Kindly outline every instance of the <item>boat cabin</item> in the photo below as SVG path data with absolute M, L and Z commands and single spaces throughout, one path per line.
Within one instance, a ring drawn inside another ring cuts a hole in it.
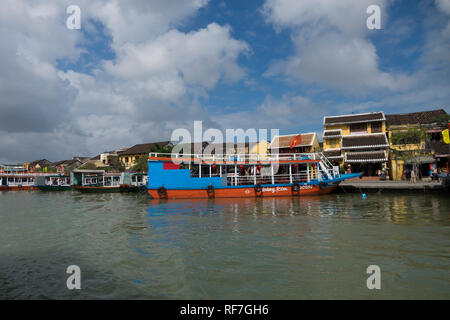
M 36 177 L 34 176 L 22 174 L 6 174 L 1 177 L 1 184 L 2 186 L 15 187 L 29 187 L 34 186 L 36 181 Z
M 147 173 L 132 173 L 131 176 L 131 180 L 130 185 L 132 186 L 139 187 L 147 185 L 148 179 Z
M 307 183 L 324 179 L 330 179 L 338 173 L 323 155 L 317 153 L 301 154 L 280 154 L 268 156 L 250 155 L 176 155 L 172 158 L 170 154 L 161 154 L 151 153 L 149 157 L 149 188 L 163 185 L 177 187 L 194 185 L 200 187 L 211 185 L 215 187 L 226 186 L 289 184 L 296 182 Z
M 45 185 L 50 186 L 69 186 L 71 185 L 71 181 L 70 176 L 61 176 L 58 175 L 54 176 L 49 176 L 45 177 Z

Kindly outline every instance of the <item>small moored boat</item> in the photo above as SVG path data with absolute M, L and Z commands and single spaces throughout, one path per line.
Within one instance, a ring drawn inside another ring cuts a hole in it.
M 103 170 L 75 170 L 72 172 L 74 175 L 73 184 L 74 184 L 73 188 L 79 191 L 87 193 L 110 192 L 120 192 L 120 186 L 122 179 L 122 173 L 108 173 Z
M 147 188 L 146 186 L 148 182 L 148 178 L 147 173 L 135 172 L 125 172 L 127 173 L 123 173 L 123 182 L 120 186 L 122 192 L 138 192 L 147 193 Z
M 37 186 L 39 190 L 44 191 L 66 191 L 71 189 L 71 181 L 70 176 L 55 175 L 53 176 L 37 177 L 38 182 Z
M 11 191 L 32 190 L 37 190 L 36 181 L 36 174 L 22 173 L 4 173 L 0 175 L 0 191 Z
M 79 191 L 86 193 L 120 192 L 133 192 L 146 191 L 147 175 L 146 173 L 127 172 L 106 172 L 103 170 L 75 170 L 72 172 L 73 176 L 73 188 Z

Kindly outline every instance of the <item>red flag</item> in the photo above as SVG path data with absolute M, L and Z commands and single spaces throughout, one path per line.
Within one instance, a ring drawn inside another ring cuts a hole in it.
M 301 144 L 302 140 L 302 138 L 301 134 L 300 134 L 296 136 L 291 140 L 289 146 L 290 144 L 290 149 L 292 149 L 296 146 L 300 144 Z

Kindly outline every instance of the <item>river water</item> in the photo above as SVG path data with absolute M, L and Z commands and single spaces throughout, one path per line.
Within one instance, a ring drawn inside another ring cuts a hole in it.
M 272 299 L 450 299 L 450 197 L 446 194 L 369 194 L 365 200 L 358 194 L 341 194 L 296 198 L 158 201 L 141 194 L 83 194 L 75 192 L 0 192 L 0 299 Z M 81 290 L 68 291 L 66 270 L 69 265 L 78 265 L 81 270 Z M 369 290 L 366 285 L 368 265 L 378 265 L 381 271 L 381 290 Z

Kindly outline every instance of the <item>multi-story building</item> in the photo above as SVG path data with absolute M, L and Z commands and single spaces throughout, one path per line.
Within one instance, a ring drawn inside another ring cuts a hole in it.
M 123 164 L 126 169 L 129 169 L 133 167 L 141 157 L 147 158 L 150 152 L 162 152 L 161 150 L 167 149 L 173 147 L 173 144 L 169 141 L 162 141 L 164 142 L 159 142 L 133 145 L 134 146 L 119 153 L 119 161 Z
M 443 109 L 429 111 L 399 114 L 386 115 L 386 119 L 390 145 L 390 172 L 392 180 L 399 180 L 403 178 L 409 178 L 409 174 L 411 170 L 415 170 L 419 177 L 428 177 L 433 170 L 438 167 L 445 167 L 449 154 L 449 147 L 442 140 L 442 136 L 441 131 L 446 127 L 439 123 L 439 117 L 448 115 Z
M 90 159 L 87 157 L 82 157 L 76 156 L 69 160 L 63 160 L 55 162 L 54 162 L 49 166 L 56 168 L 57 172 L 66 173 L 68 173 L 75 169 L 76 169 L 81 166 Z
M 325 156 L 335 165 L 339 165 L 344 170 L 354 172 L 361 172 L 366 176 L 376 176 L 380 175 L 382 171 L 388 171 L 388 161 L 389 145 L 386 134 L 386 120 L 384 112 L 375 112 L 371 113 L 367 113 L 332 116 L 325 116 L 323 123 L 324 127 L 323 136 L 323 151 Z
M 42 160 L 37 160 L 30 162 L 25 163 L 23 164 L 27 171 L 32 172 L 43 170 L 47 167 L 51 166 L 51 162 L 49 160 L 45 159 L 40 159 Z

